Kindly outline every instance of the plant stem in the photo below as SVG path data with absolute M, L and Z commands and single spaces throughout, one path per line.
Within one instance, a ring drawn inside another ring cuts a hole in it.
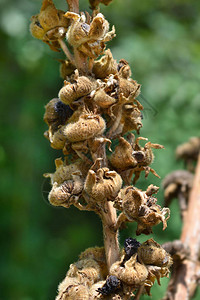
M 58 40 L 58 41 L 63 51 L 72 64 L 75 64 L 75 61 L 73 56 L 70 52 L 67 46 L 63 40 L 61 39 Z
M 119 251 L 118 234 L 118 230 L 114 230 L 114 226 L 116 223 L 117 217 L 116 210 L 113 206 L 113 203 L 109 201 L 110 202 L 106 202 L 104 212 L 102 212 L 103 233 L 104 237 L 104 244 L 107 262 L 108 270 L 109 270 L 112 264 L 118 260 L 119 260 Z
M 190 249 L 190 257 L 177 266 L 175 266 L 175 269 L 172 275 L 168 289 L 167 296 L 163 299 L 187 300 L 192 298 L 197 287 L 200 268 L 199 263 L 200 239 L 200 182 L 200 153 L 199 155 L 194 180 L 193 187 L 190 194 L 188 208 L 187 212 L 185 214 L 183 227 L 182 231 L 181 240 L 184 244 L 184 245 Z
M 79 0 L 67 0 L 68 6 L 68 10 L 72 12 L 79 13 Z

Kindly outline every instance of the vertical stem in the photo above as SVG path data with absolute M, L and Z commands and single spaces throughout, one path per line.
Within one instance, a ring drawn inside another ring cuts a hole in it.
M 118 230 L 113 229 L 115 224 L 116 224 L 117 218 L 116 210 L 113 206 L 113 202 L 106 202 L 104 211 L 102 214 L 103 231 L 104 237 L 104 244 L 107 262 L 108 270 L 109 270 L 112 264 L 118 260 L 119 260 L 119 251 L 118 234 Z
M 67 46 L 63 40 L 61 39 L 58 40 L 58 41 L 60 45 L 60 46 L 65 54 L 72 64 L 75 64 L 74 58 L 72 54 L 70 52 Z
M 175 271 L 171 278 L 169 287 L 168 289 L 170 297 L 164 299 L 185 300 L 191 299 L 194 294 L 198 283 L 197 284 L 199 269 L 199 263 L 200 241 L 200 185 L 200 153 L 199 155 L 194 180 L 193 187 L 190 194 L 188 208 L 187 212 L 185 214 L 183 227 L 182 231 L 181 240 L 184 244 L 184 245 L 190 249 L 190 255 L 189 259 L 185 260 L 179 265 L 175 269 Z
M 72 12 L 79 13 L 79 0 L 67 0 L 68 6 L 68 10 Z

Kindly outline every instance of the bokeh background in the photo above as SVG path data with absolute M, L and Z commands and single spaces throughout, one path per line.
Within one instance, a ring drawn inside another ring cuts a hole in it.
M 102 233 L 100 220 L 94 213 L 81 212 L 74 208 L 66 209 L 53 207 L 48 204 L 47 199 L 49 184 L 43 177 L 43 173 L 55 171 L 54 159 L 61 156 L 61 152 L 51 149 L 47 140 L 43 137 L 43 133 L 47 128 L 43 121 L 44 106 L 51 98 L 56 97 L 62 85 L 62 80 L 59 75 L 59 65 L 57 59 L 65 57 L 60 53 L 53 53 L 46 45 L 30 36 L 29 29 L 29 20 L 32 15 L 38 13 L 41 4 L 40 0 L 0 0 L 0 31 L 1 43 L 0 52 L 1 74 L 1 102 L 0 117 L 1 127 L 0 160 L 1 174 L 0 178 L 1 192 L 0 226 L 1 242 L 0 268 L 1 278 L 0 300 L 54 300 L 56 293 L 57 285 L 64 277 L 70 263 L 76 261 L 80 252 L 91 246 L 103 246 Z M 175 160 L 174 152 L 177 145 L 186 141 L 192 136 L 199 135 L 200 127 L 200 91 L 199 87 L 200 73 L 200 2 L 195 0 L 154 1 L 150 0 L 114 0 L 110 7 L 101 7 L 111 25 L 115 24 L 117 36 L 109 45 L 116 59 L 124 58 L 129 61 L 133 71 L 133 78 L 142 84 L 142 102 L 145 108 L 144 124 L 140 134 L 153 142 L 163 144 L 166 150 L 155 150 L 155 160 L 153 166 L 163 179 L 168 172 L 184 167 L 183 163 Z M 178 205 L 175 200 L 171 207 L 171 217 L 168 223 L 168 227 L 164 233 L 161 224 L 154 229 L 154 234 L 148 237 L 142 235 L 138 238 L 141 242 L 152 237 L 160 243 L 179 238 L 181 227 Z M 152 299 L 162 299 L 168 280 L 163 278 L 161 288 L 156 284 L 152 291 Z M 142 176 L 137 186 L 145 189 L 151 182 L 161 187 L 161 180 L 150 174 L 146 181 Z M 120 239 L 122 246 L 125 238 L 135 236 L 135 225 L 130 225 L 121 232 Z M 54 1 L 58 8 L 67 9 L 65 0 Z M 88 1 L 80 0 L 81 10 L 88 10 Z M 163 188 L 158 195 L 159 203 L 163 203 Z M 199 299 L 200 295 L 199 290 L 194 299 Z M 145 296 L 141 299 L 150 299 Z

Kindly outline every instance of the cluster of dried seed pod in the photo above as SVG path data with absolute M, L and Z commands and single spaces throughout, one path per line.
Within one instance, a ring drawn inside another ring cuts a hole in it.
M 143 170 L 146 178 L 150 172 L 159 177 L 157 173 L 150 167 L 154 157 L 152 149 L 163 149 L 162 145 L 152 143 L 141 137 L 136 138 L 132 131 L 139 134 L 142 126 L 142 113 L 143 107 L 137 99 L 140 93 L 141 85 L 131 78 L 131 70 L 127 61 L 122 59 L 118 62 L 114 59 L 110 50 L 105 50 L 106 42 L 110 41 L 115 35 L 114 26 L 109 32 L 109 23 L 99 11 L 98 7 L 100 3 L 107 5 L 113 0 L 89 0 L 93 12 L 91 16 L 87 13 L 78 13 L 78 1 L 67 1 L 69 8 L 67 12 L 57 10 L 51 0 L 43 0 L 42 8 L 38 15 L 33 16 L 30 28 L 33 36 L 42 40 L 49 45 L 51 49 L 56 51 L 62 48 L 68 59 L 60 60 L 61 65 L 60 70 L 61 76 L 64 80 L 63 86 L 60 90 L 57 98 L 53 98 L 45 107 L 44 120 L 48 126 L 48 130 L 44 134 L 54 149 L 62 150 L 65 157 L 64 161 L 60 158 L 55 160 L 56 172 L 44 176 L 50 178 L 52 187 L 48 197 L 49 201 L 52 205 L 68 208 L 73 205 L 82 210 L 93 210 L 103 219 L 105 248 L 90 248 L 81 254 L 78 262 L 71 265 L 65 279 L 59 286 L 59 292 L 56 300 L 128 299 L 137 288 L 142 287 L 148 294 L 156 278 L 159 284 L 160 277 L 167 276 L 171 262 L 170 257 L 162 247 L 151 239 L 142 244 L 131 238 L 126 240 L 124 250 L 120 253 L 117 240 L 118 230 L 124 222 L 137 222 L 137 229 L 136 234 L 151 234 L 153 226 L 162 222 L 164 230 L 167 225 L 166 221 L 169 217 L 169 209 L 160 207 L 157 203 L 157 199 L 153 196 L 159 190 L 156 186 L 150 185 L 145 192 L 131 185 L 136 183 Z M 69 50 L 65 44 L 64 37 L 69 45 Z M 117 218 L 116 210 L 122 211 Z M 140 143 L 141 140 L 146 141 L 143 147 Z
M 93 299 L 123 299 L 128 296 L 130 297 L 139 287 L 143 287 L 144 291 L 150 295 L 150 290 L 156 279 L 160 285 L 160 277 L 168 276 L 170 267 L 172 263 L 171 256 L 156 242 L 152 238 L 141 244 L 132 238 L 125 239 L 125 246 L 121 253 L 121 257 L 119 261 L 115 262 L 111 267 L 108 273 L 106 266 L 106 261 L 104 248 L 90 248 L 81 254 L 78 262 L 70 266 L 65 278 L 59 287 L 59 293 L 56 300 L 60 299 L 64 300 L 71 299 L 82 299 L 86 300 Z
M 130 222 L 137 221 L 137 227 L 136 234 L 139 235 L 142 233 L 147 235 L 152 233 L 152 227 L 162 222 L 163 224 L 163 231 L 167 226 L 166 222 L 170 215 L 170 211 L 169 208 L 161 208 L 157 203 L 157 199 L 152 195 L 158 192 L 158 187 L 150 185 L 146 191 L 142 191 L 136 187 L 130 186 L 121 189 L 119 193 L 114 202 L 114 207 L 122 211 L 118 218 L 118 226 L 125 222 Z

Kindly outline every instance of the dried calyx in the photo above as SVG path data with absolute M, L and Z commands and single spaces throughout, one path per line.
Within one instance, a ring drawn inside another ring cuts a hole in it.
M 59 51 L 61 48 L 68 58 L 59 60 L 61 77 L 64 79 L 63 86 L 58 93 L 58 97 L 52 99 L 45 107 L 44 120 L 48 126 L 48 130 L 44 134 L 49 141 L 52 148 L 62 150 L 65 157 L 64 161 L 60 158 L 55 160 L 56 168 L 55 173 L 44 175 L 50 178 L 52 187 L 48 198 L 51 205 L 69 208 L 72 204 L 81 210 L 94 210 L 102 219 L 104 235 L 104 248 L 91 248 L 82 253 L 78 262 L 71 265 L 64 281 L 60 284 L 57 299 L 128 299 L 136 289 L 143 288 L 148 294 L 156 278 L 159 284 L 160 277 L 168 275 L 171 262 L 170 255 L 152 239 L 142 244 L 132 238 L 126 239 L 124 249 L 120 251 L 118 241 L 118 230 L 123 223 L 130 222 L 137 222 L 137 229 L 136 234 L 151 234 L 153 226 L 162 222 L 164 230 L 167 225 L 166 221 L 169 217 L 169 209 L 160 207 L 157 203 L 157 199 L 153 196 L 158 190 L 157 186 L 150 185 L 145 192 L 130 184 L 135 184 L 144 170 L 146 178 L 150 172 L 159 177 L 151 166 L 154 159 L 153 149 L 163 149 L 162 145 L 151 143 L 147 138 L 137 137 L 129 131 L 135 131 L 138 135 L 142 126 L 142 113 L 143 107 L 137 99 L 140 93 L 141 85 L 131 78 L 131 70 L 127 60 L 121 59 L 118 63 L 113 57 L 110 49 L 105 50 L 107 42 L 115 36 L 114 26 L 110 31 L 109 23 L 99 11 L 99 4 L 108 5 L 112 0 L 90 0 L 90 5 L 93 11 L 91 16 L 87 13 L 79 13 L 78 0 L 67 0 L 70 10 L 66 12 L 57 10 L 52 0 L 44 0 L 40 13 L 32 17 L 30 29 L 33 36 L 48 44 L 52 50 Z

